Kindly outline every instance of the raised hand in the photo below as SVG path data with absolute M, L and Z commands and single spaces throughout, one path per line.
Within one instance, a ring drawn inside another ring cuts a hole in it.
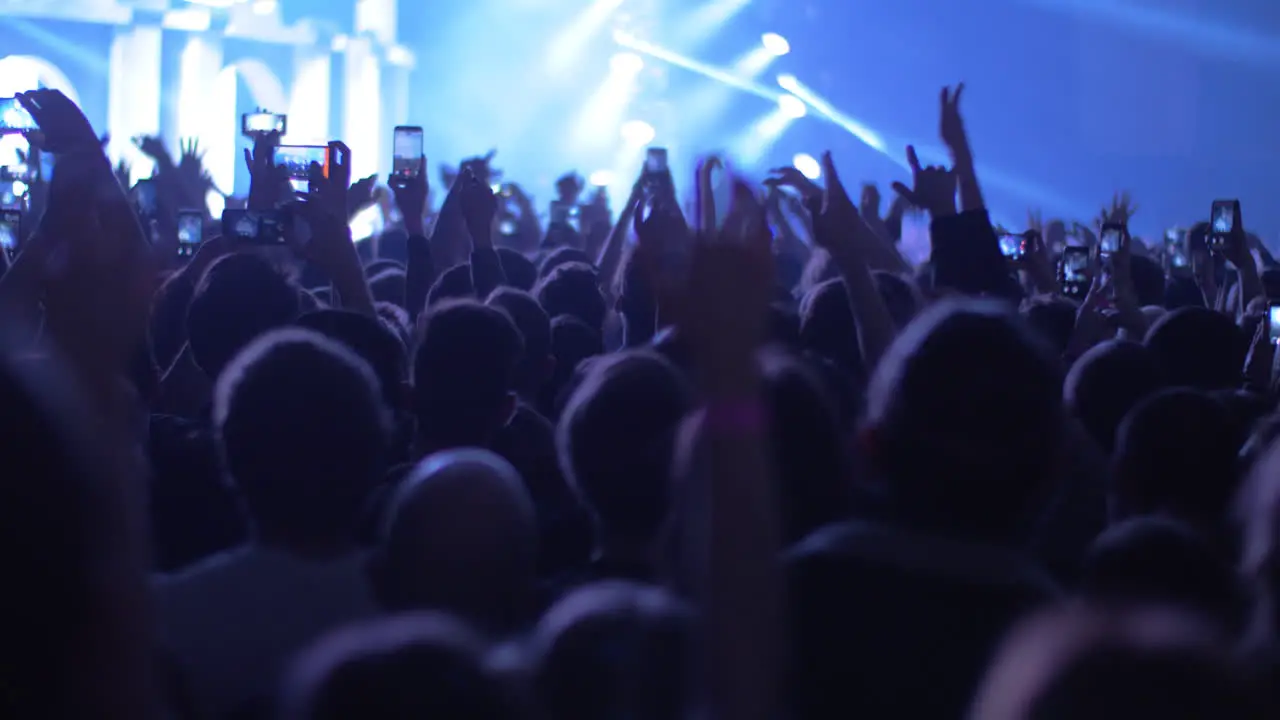
M 821 198 L 824 192 L 823 188 L 803 175 L 799 170 L 791 166 L 785 166 L 770 170 L 772 177 L 765 179 L 764 184 L 769 187 L 788 187 L 796 191 L 806 203 L 816 198 Z
M 471 240 L 473 250 L 484 249 L 491 249 L 493 245 L 492 233 L 493 223 L 497 210 L 497 200 L 492 191 L 492 187 L 482 182 L 469 168 L 464 170 L 459 180 L 461 184 L 459 200 L 461 209 Z
M 42 147 L 48 151 L 57 154 L 85 151 L 102 152 L 102 144 L 82 111 L 58 89 L 40 89 L 17 95 L 18 102 L 27 110 L 39 128 L 42 135 Z
M 965 85 L 961 83 L 952 90 L 946 86 L 940 92 L 940 136 L 954 155 L 967 156 L 969 152 L 969 143 L 960 109 L 960 101 Z
M 907 146 L 907 159 L 913 175 L 913 187 L 909 188 L 900 182 L 895 181 L 892 186 L 895 192 L 913 207 L 929 212 L 934 218 L 956 215 L 956 205 L 957 176 L 955 171 L 939 166 L 922 167 L 917 156 L 914 146 Z
M 158 164 L 165 167 L 172 165 L 172 160 L 163 142 L 159 137 L 153 136 L 142 136 L 134 139 L 134 143 L 142 153 L 153 160 Z
M 377 185 L 378 176 L 374 174 L 359 180 L 352 184 L 347 194 L 347 210 L 348 218 L 352 218 L 358 212 L 372 203 L 374 190 Z
M 882 199 L 877 186 L 873 183 L 865 183 L 862 188 L 859 204 L 859 209 L 862 217 L 869 226 L 882 237 L 889 238 L 890 233 L 885 221 L 880 214 Z
M 252 151 L 246 147 L 244 154 L 246 165 L 250 173 L 250 190 L 248 198 L 248 209 L 256 211 L 269 211 L 275 209 L 289 196 L 290 188 L 287 169 L 276 165 L 274 161 L 274 150 L 277 144 L 274 134 L 255 136 Z
M 391 186 L 396 204 L 402 216 L 406 231 L 412 236 L 425 236 L 424 221 L 429 193 L 429 185 L 426 170 L 426 159 L 423 155 L 421 167 L 424 169 L 416 177 L 400 178 Z
M 1137 211 L 1138 207 L 1131 199 L 1130 194 L 1126 191 L 1114 195 L 1111 205 L 1102 209 L 1099 218 L 1099 227 L 1108 223 L 1113 223 L 1127 226 L 1130 220 Z

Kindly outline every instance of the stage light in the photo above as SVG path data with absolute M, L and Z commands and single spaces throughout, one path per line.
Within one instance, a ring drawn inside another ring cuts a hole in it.
M 255 0 L 252 6 L 252 10 L 255 14 L 263 16 L 269 15 L 275 12 L 278 5 L 277 0 Z
M 780 111 L 789 118 L 798 119 L 805 117 L 807 110 L 805 103 L 799 98 L 793 95 L 788 94 L 780 97 L 778 103 Z
M 631 145 L 638 147 L 650 144 L 656 136 L 656 132 L 652 125 L 646 122 L 639 120 L 634 120 L 623 124 L 621 131 L 621 135 L 624 141 Z
M 592 187 L 609 187 L 614 181 L 615 177 L 615 173 L 609 170 L 599 170 L 589 175 L 589 182 Z
M 787 55 L 791 49 L 788 41 L 783 37 L 775 33 L 765 33 L 762 37 L 762 41 L 764 48 L 776 57 L 781 57 Z
M 631 52 L 622 52 L 614 54 L 610 61 L 610 66 L 611 72 L 617 75 L 621 75 L 632 76 L 640 73 L 644 67 L 644 61 L 638 54 Z
M 778 85 L 785 90 L 794 93 L 799 86 L 797 78 L 791 74 L 780 74 L 777 78 Z
M 799 153 L 794 156 L 793 161 L 794 167 L 802 173 L 807 179 L 816 181 L 821 178 L 822 170 L 820 163 L 813 156 L 806 153 Z

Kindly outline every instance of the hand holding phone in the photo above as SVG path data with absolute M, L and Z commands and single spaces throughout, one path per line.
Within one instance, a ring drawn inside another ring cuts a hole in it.
M 1099 250 L 1102 257 L 1107 257 L 1122 250 L 1127 241 L 1127 227 L 1119 223 L 1105 223 L 1100 230 Z
M 38 127 L 34 119 L 30 114 L 21 104 L 16 97 L 5 97 L 0 99 L 0 134 L 15 133 L 23 133 L 36 130 Z
M 1269 303 L 1267 315 L 1265 320 L 1268 324 L 1268 334 L 1271 344 L 1276 345 L 1280 345 L 1280 300 L 1273 300 Z
M 1208 248 L 1214 252 L 1222 252 L 1227 246 L 1228 242 L 1242 230 L 1240 204 L 1238 200 L 1215 200 L 1211 207 L 1211 215 L 1208 240 Z
M 393 139 L 393 151 L 392 182 L 407 180 L 419 177 L 424 171 L 425 162 L 423 140 L 423 131 L 421 127 L 411 126 L 400 126 L 395 128 Z
M 242 116 L 242 134 L 251 138 L 271 135 L 282 136 L 287 133 L 287 115 L 259 111 L 252 113 L 247 113 Z
M 178 256 L 188 258 L 193 256 L 203 242 L 203 234 L 204 214 L 197 210 L 185 210 L 178 213 Z
M 17 210 L 5 210 L 0 212 L 0 252 L 4 252 L 10 260 L 17 255 L 21 236 L 22 212 Z
M 280 245 L 284 243 L 283 218 L 279 211 L 256 211 L 227 208 L 222 214 L 222 236 L 239 243 L 264 246 Z
M 1022 235 L 1007 233 L 1000 237 L 999 242 L 1002 255 L 1007 258 L 1014 261 L 1021 260 L 1025 253 L 1026 241 Z
M 1084 298 L 1092 281 L 1089 275 L 1090 249 L 1082 246 L 1069 246 L 1064 249 L 1059 266 L 1059 282 L 1063 295 L 1077 299 Z
M 307 146 L 282 145 L 274 147 L 273 159 L 275 166 L 285 168 L 293 192 L 309 192 L 311 167 L 314 162 L 322 167 L 322 176 L 328 178 L 330 156 L 326 146 Z

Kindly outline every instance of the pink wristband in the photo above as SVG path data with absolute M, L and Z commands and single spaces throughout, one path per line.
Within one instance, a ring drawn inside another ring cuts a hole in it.
M 740 434 L 763 434 L 766 426 L 766 420 L 764 408 L 758 399 L 751 398 L 731 401 L 718 401 L 708 404 L 704 409 L 704 427 L 713 432 Z

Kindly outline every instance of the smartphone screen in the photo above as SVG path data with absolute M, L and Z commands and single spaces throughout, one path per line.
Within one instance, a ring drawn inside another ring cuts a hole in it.
M 16 97 L 0 98 L 0 132 L 24 132 L 38 129 L 32 117 L 18 101 Z
M 0 250 L 7 254 L 11 258 L 16 255 L 21 225 L 21 213 L 17 211 L 2 211 L 0 215 Z
M 144 218 L 154 218 L 158 212 L 157 195 L 154 180 L 146 179 L 139 181 L 135 186 L 133 192 L 134 202 L 140 216 Z
M 223 211 L 222 222 L 222 235 L 241 243 L 259 245 L 276 245 L 284 242 L 281 219 L 278 212 L 257 212 L 240 209 L 228 209 Z
M 1006 234 L 1002 236 L 999 241 L 1001 252 L 1006 258 L 1014 259 L 1018 259 L 1022 257 L 1024 250 L 1024 238 L 1019 235 Z
M 307 192 L 309 188 L 310 167 L 313 162 L 322 165 L 322 175 L 327 178 L 329 170 L 329 155 L 327 146 L 302 146 L 282 145 L 274 148 L 274 161 L 277 166 L 286 168 L 291 187 L 296 192 Z
M 1213 235 L 1230 235 L 1234 230 L 1234 201 L 1215 201 L 1212 208 L 1211 221 L 1211 227 Z
M 203 214 L 198 211 L 183 211 L 178 214 L 178 254 L 182 257 L 192 257 L 203 241 Z
M 1280 344 L 1280 302 L 1272 302 L 1269 306 L 1268 310 L 1269 332 L 1269 339 L 1272 344 Z
M 1121 230 L 1114 228 L 1104 228 L 1099 239 L 1100 250 L 1103 255 L 1108 255 L 1118 251 L 1121 243 Z
M 648 174 L 655 174 L 667 172 L 669 168 L 668 163 L 668 152 L 666 148 L 655 147 L 648 149 L 646 160 L 645 172 Z
M 550 224 L 562 224 L 566 225 L 570 223 L 572 206 L 568 203 L 556 200 L 551 202 L 550 209 Z
M 275 133 L 281 135 L 285 134 L 287 126 L 287 116 L 270 113 L 249 113 L 242 116 L 242 133 L 247 135 Z
M 393 140 L 393 175 L 403 178 L 415 178 L 421 175 L 423 160 L 423 130 L 419 127 L 402 127 L 395 128 Z

